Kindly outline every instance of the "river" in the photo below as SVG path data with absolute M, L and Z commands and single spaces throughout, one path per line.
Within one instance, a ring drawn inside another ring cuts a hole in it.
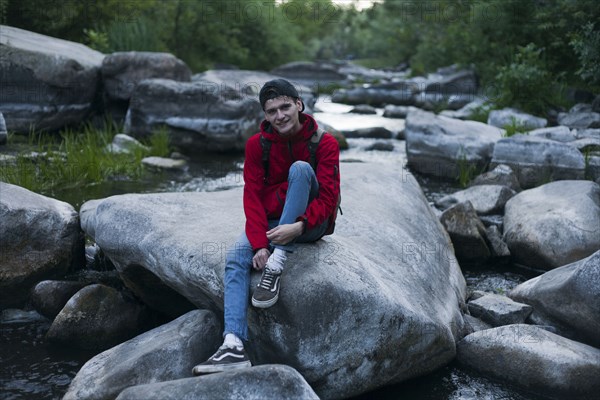
M 5 314 L 0 322 L 0 399 L 12 400 L 23 399 L 58 399 L 62 397 L 72 379 L 83 364 L 94 355 L 93 353 L 54 347 L 44 341 L 44 336 L 50 325 L 50 321 L 40 319 L 33 314 L 26 314 L 17 319 L 11 319 Z M 184 173 L 175 175 L 166 173 L 147 176 L 138 182 L 120 181 L 87 187 L 80 191 L 60 191 L 43 194 L 69 202 L 77 209 L 87 200 L 118 194 L 175 191 L 209 191 L 224 190 L 243 185 L 242 177 L 243 157 L 239 155 L 204 155 L 191 160 L 189 169 Z M 452 363 L 430 375 L 368 393 L 356 399 L 375 399 L 474 400 L 537 400 L 542 398 L 534 394 L 522 392 L 505 384 L 493 381 Z M 523 270 L 511 265 L 486 265 L 462 266 L 469 290 L 484 290 L 499 293 L 505 292 L 535 275 L 531 271 Z M 382 126 L 394 132 L 400 132 L 404 127 L 404 120 L 382 118 L 382 109 L 375 115 L 347 114 L 351 106 L 332 103 L 325 97 L 320 99 L 315 117 L 339 130 L 346 130 Z M 341 152 L 340 162 L 363 161 L 406 165 L 405 141 L 393 139 L 348 139 L 349 149 Z M 459 190 L 458 185 L 415 175 L 431 203 L 443 195 Z M 394 145 L 391 151 L 366 150 L 377 141 Z M 343 163 L 341 169 L 343 180 Z

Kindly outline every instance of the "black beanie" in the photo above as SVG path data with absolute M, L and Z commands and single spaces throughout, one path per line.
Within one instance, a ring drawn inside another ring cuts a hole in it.
M 304 104 L 299 95 L 295 87 L 288 81 L 282 78 L 278 78 L 265 83 L 260 91 L 259 96 L 259 100 L 263 111 L 266 101 L 280 96 L 287 96 L 296 99 L 300 99 L 302 103 L 302 108 L 300 112 L 304 111 Z

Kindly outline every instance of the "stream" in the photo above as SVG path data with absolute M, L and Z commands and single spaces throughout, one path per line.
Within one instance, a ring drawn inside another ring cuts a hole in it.
M 94 355 L 93 353 L 54 347 L 45 342 L 44 336 L 51 322 L 41 318 L 33 312 L 11 317 L 3 312 L 0 322 L 0 399 L 12 400 L 21 399 L 60 399 L 65 392 L 70 382 L 84 363 Z M 168 173 L 150 174 L 139 181 L 117 181 L 86 187 L 81 190 L 57 191 L 42 194 L 71 203 L 77 210 L 86 201 L 118 194 L 183 191 L 217 191 L 242 186 L 243 155 L 216 155 L 212 154 L 192 159 L 186 172 L 175 175 Z M 355 398 L 363 400 L 370 399 L 485 400 L 537 400 L 543 398 L 534 394 L 526 393 L 483 377 L 472 371 L 463 369 L 454 362 L 429 375 L 396 385 L 385 387 Z M 314 115 L 317 119 L 341 131 L 378 126 L 382 126 L 394 132 L 400 132 L 404 127 L 404 120 L 383 118 L 381 109 L 374 115 L 346 114 L 353 106 L 333 103 L 326 97 L 320 99 Z M 483 290 L 503 294 L 520 283 L 533 277 L 535 273 L 509 265 L 489 265 L 462 266 L 469 290 Z M 349 149 L 341 151 L 340 158 L 341 163 L 359 161 L 406 164 L 405 141 L 393 139 L 348 139 Z M 415 175 L 429 202 L 460 189 L 458 184 L 442 182 Z M 366 150 L 376 142 L 383 142 L 394 145 L 392 151 Z M 343 164 L 341 170 L 343 180 Z

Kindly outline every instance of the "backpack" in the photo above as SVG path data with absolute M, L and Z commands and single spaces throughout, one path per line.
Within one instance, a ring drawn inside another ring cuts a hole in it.
M 316 152 L 321 140 L 326 133 L 320 126 L 315 133 L 311 137 L 307 144 L 309 153 L 309 163 L 316 174 L 317 165 Z M 269 175 L 269 159 L 271 146 L 272 142 L 261 135 L 260 142 L 262 149 L 262 160 L 265 173 L 263 179 L 265 184 L 267 184 Z M 341 207 L 341 193 L 340 191 L 338 198 L 335 212 L 329 217 L 329 223 L 324 235 L 329 235 L 333 233 L 335 228 L 335 223 L 338 211 L 343 215 Z

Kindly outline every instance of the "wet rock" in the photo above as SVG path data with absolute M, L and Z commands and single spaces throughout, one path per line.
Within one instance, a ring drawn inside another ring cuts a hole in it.
M 383 117 L 390 118 L 402 118 L 400 119 L 406 118 L 409 112 L 418 111 L 417 107 L 407 106 L 386 105 L 383 113 Z
M 521 192 L 508 201 L 505 207 L 504 228 L 504 239 L 516 261 L 521 264 L 540 269 L 549 270 L 587 257 L 600 248 L 600 185 L 587 181 L 557 181 L 532 189 Z
M 146 332 L 97 355 L 83 365 L 71 383 L 63 400 L 113 399 L 124 389 L 132 386 L 190 377 L 193 366 L 211 356 L 222 341 L 220 323 L 212 312 L 204 310 L 194 310 L 166 324 Z M 179 400 L 184 396 L 174 396 Z
M 143 165 L 152 169 L 161 170 L 171 170 L 182 171 L 187 168 L 187 162 L 182 159 L 174 159 L 162 157 L 153 156 L 151 157 L 146 157 L 142 159 L 142 165 Z
M 471 183 L 471 186 L 482 185 L 501 185 L 509 188 L 516 192 L 520 192 L 522 190 L 516 176 L 511 167 L 501 164 L 496 166 L 493 170 L 486 172 L 475 177 Z
M 512 299 L 534 306 L 534 313 L 533 317 L 547 325 L 554 326 L 559 334 L 600 347 L 600 303 L 598 295 L 600 291 L 600 250 L 584 259 L 555 269 L 521 284 L 512 290 L 509 295 Z
M 113 139 L 112 143 L 107 146 L 107 151 L 119 154 L 133 154 L 136 150 L 143 151 L 149 151 L 149 148 L 143 145 L 137 140 L 125 134 L 117 134 Z
M 489 114 L 487 124 L 501 128 L 515 124 L 526 130 L 531 130 L 543 128 L 547 125 L 547 120 L 544 118 L 537 117 L 512 108 L 507 108 L 500 110 L 492 110 Z
M 475 210 L 470 201 L 457 204 L 444 211 L 440 217 L 440 221 L 447 231 L 451 238 L 455 253 L 458 259 L 467 260 L 478 260 L 490 258 L 491 254 L 485 239 L 486 232 L 485 228 L 479 219 Z
M 530 188 L 552 180 L 584 179 L 585 163 L 584 157 L 580 151 L 569 143 L 565 143 L 534 136 L 524 135 L 515 135 L 508 138 L 504 138 L 498 141 L 493 150 L 493 156 L 491 162 L 491 168 L 503 163 L 510 166 L 515 172 L 522 188 Z
M 126 133 L 137 138 L 149 137 L 154 130 L 166 126 L 172 144 L 183 151 L 190 152 L 202 150 L 217 151 L 242 150 L 247 139 L 256 132 L 257 127 L 264 117 L 264 113 L 256 99 L 228 99 L 224 93 L 214 93 L 212 88 L 201 82 L 179 82 L 161 79 L 147 79 L 137 85 L 132 95 L 126 123 Z
M 79 226 L 79 216 L 72 206 L 66 203 L 40 195 L 15 185 L 0 182 L 0 255 L 0 308 L 19 306 L 27 300 L 31 288 L 39 281 L 64 274 L 69 268 L 84 266 L 84 246 L 83 235 Z
M 460 363 L 474 369 L 483 374 L 517 385 L 526 390 L 555 398 L 573 398 L 590 399 L 595 398 L 600 390 L 600 382 L 597 378 L 600 374 L 600 350 L 593 347 L 564 338 L 535 326 L 517 324 L 477 332 L 465 337 L 457 346 L 457 358 Z
M 47 36 L 13 27 L 3 25 L 0 37 L 0 52 L 2 56 L 0 63 L 2 74 L 0 81 L 0 101 L 8 130 L 27 135 L 32 127 L 38 130 L 55 130 L 70 124 L 80 123 L 91 111 L 100 79 L 100 68 L 104 55 L 81 44 Z
M 131 387 L 123 391 L 116 399 L 121 400 L 136 400 L 140 399 L 153 400 L 159 400 L 169 397 L 180 399 L 237 399 L 242 400 L 285 399 L 290 400 L 295 399 L 318 400 L 318 396 L 299 373 L 291 367 L 284 365 L 275 365 L 271 364 L 198 377 Z
M 442 209 L 446 209 L 456 204 L 468 201 L 472 204 L 478 215 L 495 214 L 502 212 L 507 201 L 517 193 L 513 190 L 503 185 L 477 185 L 443 197 L 435 202 L 436 206 Z
M 346 138 L 369 138 L 388 139 L 393 138 L 394 134 L 389 130 L 385 128 L 381 127 L 374 127 L 370 128 L 364 128 L 358 129 L 351 131 L 344 131 L 343 133 Z
M 559 114 L 558 120 L 559 124 L 566 126 L 573 129 L 593 129 L 600 128 L 600 113 L 596 112 L 570 112 L 567 114 Z
M 408 163 L 411 168 L 422 173 L 448 179 L 455 179 L 460 171 L 460 165 L 466 164 L 480 170 L 490 163 L 495 144 L 505 131 L 476 121 L 465 121 L 439 116 L 432 113 L 421 111 L 411 112 L 407 117 L 405 132 Z
M 469 310 L 472 316 L 479 318 L 483 321 L 493 326 L 498 326 L 523 323 L 532 311 L 532 307 L 526 304 L 516 302 L 507 297 L 494 294 L 488 294 L 468 303 Z
M 351 111 L 350 109 L 350 113 L 361 114 L 373 114 L 373 115 L 377 113 L 377 110 L 373 107 L 369 105 L 356 105 Z
M 465 284 L 447 235 L 435 218 L 417 182 L 409 175 L 403 174 L 400 165 L 385 167 L 368 163 L 342 163 L 344 205 L 353 210 L 353 218 L 339 217 L 336 223 L 336 233 L 310 245 L 303 245 L 288 257 L 289 268 L 278 303 L 267 310 L 249 309 L 250 355 L 255 364 L 276 363 L 290 365 L 299 372 L 321 397 L 348 397 L 432 371 L 450 361 L 454 356 L 455 342 L 462 332 L 460 304 L 464 302 Z M 99 202 L 93 214 L 88 212 L 82 223 L 86 233 L 93 222 L 94 239 L 122 273 L 133 267 L 146 269 L 196 305 L 222 315 L 224 261 L 226 252 L 243 228 L 242 188 L 235 188 L 227 191 L 207 193 L 170 193 L 114 196 Z M 253 274 L 251 288 L 255 286 L 261 274 Z M 371 208 L 378 204 L 376 214 Z
M 32 291 L 31 300 L 34 308 L 41 314 L 50 319 L 54 319 L 72 296 L 85 286 L 85 283 L 70 281 L 58 281 L 46 280 L 37 284 Z
M 507 245 L 503 240 L 502 235 L 500 231 L 496 225 L 493 225 L 486 228 L 486 237 L 493 257 L 503 258 L 504 257 L 510 257 L 510 251 Z
M 85 287 L 75 294 L 66 304 L 56 317 L 46 336 L 49 341 L 87 349 L 105 349 L 127 340 L 140 333 L 147 325 L 146 314 L 143 306 L 131 298 L 127 298 L 121 293 L 110 287 L 99 284 L 94 284 Z
M 367 151 L 393 151 L 395 146 L 391 143 L 387 142 L 377 142 L 364 149 Z
M 4 118 L 2 113 L 0 111 L 0 145 L 6 144 L 8 136 L 6 125 Z

